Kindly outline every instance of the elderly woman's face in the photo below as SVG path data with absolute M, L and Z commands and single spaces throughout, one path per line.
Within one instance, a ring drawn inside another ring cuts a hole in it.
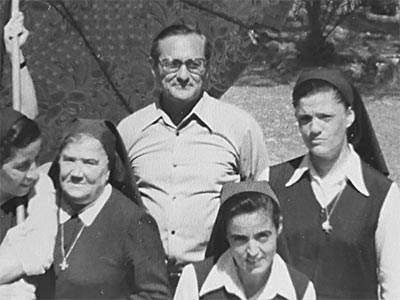
M 61 151 L 59 160 L 60 170 L 60 182 L 64 198 L 69 204 L 83 206 L 87 205 L 95 201 L 101 194 L 108 181 L 109 174 L 108 163 L 108 159 L 105 151 L 102 145 L 97 139 L 90 137 L 84 137 L 82 139 L 68 143 Z

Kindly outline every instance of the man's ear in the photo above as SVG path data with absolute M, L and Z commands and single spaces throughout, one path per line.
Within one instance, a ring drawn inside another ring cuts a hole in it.
M 149 58 L 148 56 L 148 61 L 151 67 L 151 72 L 154 78 L 157 78 L 158 71 L 158 67 L 157 64 L 154 59 L 150 56 Z
M 280 216 L 279 221 L 278 231 L 278 235 L 280 235 L 282 231 L 283 225 L 283 218 L 284 217 Z
M 354 123 L 355 119 L 355 113 L 352 107 L 351 106 L 347 108 L 346 115 L 346 128 L 348 128 Z

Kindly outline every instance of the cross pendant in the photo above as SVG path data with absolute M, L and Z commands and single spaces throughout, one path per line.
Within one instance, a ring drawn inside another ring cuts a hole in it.
M 327 234 L 330 234 L 333 228 L 331 225 L 329 220 L 327 220 L 322 223 L 322 227 L 323 231 Z
M 66 260 L 64 258 L 62 262 L 62 263 L 59 264 L 61 271 L 65 271 L 69 266 Z

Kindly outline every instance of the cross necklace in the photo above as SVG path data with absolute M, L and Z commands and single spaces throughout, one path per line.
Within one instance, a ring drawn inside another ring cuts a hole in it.
M 333 199 L 333 204 L 331 209 L 329 210 L 327 205 L 323 210 L 325 213 L 326 219 L 321 225 L 324 232 L 329 235 L 333 229 L 333 228 L 330 222 L 330 217 L 331 219 L 332 214 L 336 207 L 339 200 L 344 189 L 344 186 L 337 195 L 336 194 L 334 201 Z
M 62 262 L 59 264 L 61 271 L 65 271 L 69 266 L 68 262 L 67 264 L 67 259 L 71 253 L 81 235 L 85 227 L 86 227 L 85 224 L 83 224 L 72 243 L 67 253 L 65 255 L 64 242 L 64 224 L 62 223 L 60 224 L 61 228 L 61 246 Z

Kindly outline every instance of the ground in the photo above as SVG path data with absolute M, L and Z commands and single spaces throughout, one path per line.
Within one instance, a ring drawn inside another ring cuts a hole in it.
M 272 87 L 236 86 L 231 87 L 223 97 L 222 100 L 239 106 L 252 114 L 262 127 L 265 136 L 271 159 L 272 164 L 278 163 L 291 158 L 298 156 L 306 151 L 298 131 L 291 104 L 291 98 L 292 84 Z M 390 177 L 400 185 L 400 156 L 398 155 L 400 147 L 400 99 L 392 96 L 384 97 L 375 100 L 371 97 L 364 97 L 364 100 L 390 171 Z

